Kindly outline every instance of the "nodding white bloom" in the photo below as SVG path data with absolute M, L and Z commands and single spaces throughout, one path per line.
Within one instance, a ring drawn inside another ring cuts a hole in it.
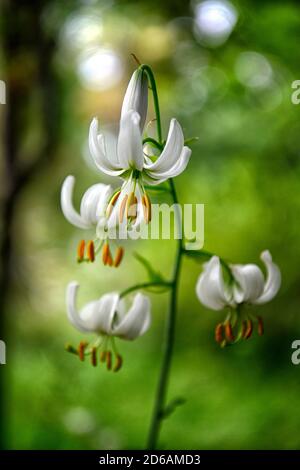
M 175 118 L 171 120 L 167 139 L 164 147 L 159 156 L 149 155 L 144 148 L 142 135 L 147 109 L 146 87 L 147 81 L 143 79 L 143 73 L 136 71 L 130 82 L 129 86 L 126 92 L 122 109 L 116 154 L 108 153 L 106 149 L 104 136 L 99 130 L 98 120 L 94 118 L 90 126 L 89 137 L 89 145 L 91 154 L 96 165 L 101 172 L 111 176 L 121 177 L 124 182 L 117 196 L 112 199 L 108 209 L 109 217 L 114 211 L 114 216 L 122 223 L 124 219 L 128 222 L 137 223 L 141 221 L 140 212 L 147 224 L 151 219 L 151 206 L 150 199 L 143 184 L 156 185 L 177 176 L 185 170 L 191 155 L 191 149 L 184 145 L 184 138 L 181 126 Z
M 73 196 L 75 181 L 74 176 L 70 175 L 66 177 L 63 183 L 61 191 L 61 206 L 63 214 L 70 223 L 75 226 L 82 229 L 89 229 L 99 224 L 103 225 L 106 220 L 105 214 L 108 203 L 113 193 L 112 187 L 109 185 L 99 183 L 93 185 L 87 189 L 82 198 L 80 206 L 80 213 L 75 209 L 73 203 Z
M 62 211 L 67 220 L 73 225 L 81 229 L 88 230 L 92 228 L 96 228 L 96 234 L 98 242 L 98 246 L 95 251 L 94 241 L 90 240 L 86 245 L 84 240 L 80 240 L 77 251 L 77 257 L 79 262 L 84 261 L 89 261 L 93 262 L 95 258 L 95 252 L 103 247 L 103 254 L 102 256 L 104 264 L 119 266 L 121 262 L 124 252 L 123 248 L 118 247 L 116 253 L 115 259 L 113 262 L 107 239 L 108 230 L 106 212 L 109 201 L 113 195 L 113 190 L 111 186 L 99 183 L 93 185 L 87 189 L 82 198 L 79 212 L 74 208 L 73 201 L 73 194 L 75 182 L 75 177 L 70 175 L 64 180 L 61 191 L 61 205 Z
M 106 361 L 108 369 L 111 369 L 112 351 L 116 357 L 116 365 L 114 370 L 119 370 L 122 360 L 116 349 L 114 338 L 117 337 L 126 340 L 133 340 L 142 335 L 149 329 L 151 322 L 151 308 L 150 299 L 146 296 L 140 293 L 136 294 L 130 308 L 126 310 L 124 299 L 121 299 L 118 293 L 114 292 L 108 293 L 97 299 L 86 304 L 79 312 L 76 305 L 79 284 L 74 281 L 68 285 L 66 293 L 66 300 L 68 317 L 73 326 L 83 333 L 95 333 L 98 337 L 96 343 L 87 350 L 88 344 L 82 341 L 77 350 L 69 346 L 68 351 L 77 353 L 82 361 L 85 354 L 91 354 L 92 363 L 96 362 L 95 357 L 96 352 L 100 350 L 100 358 L 103 362 Z
M 263 323 L 261 318 L 249 314 L 241 308 L 243 304 L 259 305 L 270 301 L 277 293 L 281 284 L 281 274 L 277 265 L 273 262 L 270 252 L 267 250 L 261 253 L 261 259 L 265 265 L 267 274 L 265 279 L 260 268 L 254 264 L 233 264 L 228 267 L 227 280 L 224 279 L 221 262 L 218 256 L 213 256 L 208 263 L 204 264 L 204 269 L 198 279 L 196 290 L 197 295 L 201 303 L 207 307 L 216 310 L 221 310 L 227 307 L 230 311 L 224 323 L 218 324 L 215 331 L 216 341 L 223 345 L 227 342 L 250 337 L 253 330 L 253 320 L 257 321 L 258 325 L 258 333 L 263 335 Z M 233 333 L 233 327 L 237 327 L 238 331 L 236 339 Z M 225 339 L 223 334 L 225 331 Z

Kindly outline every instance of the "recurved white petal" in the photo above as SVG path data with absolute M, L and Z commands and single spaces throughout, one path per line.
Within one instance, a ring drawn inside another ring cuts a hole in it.
M 231 297 L 229 292 L 225 288 L 221 265 L 219 257 L 213 256 L 208 263 L 204 264 L 204 269 L 198 279 L 196 286 L 196 293 L 201 303 L 207 307 L 215 310 L 219 310 L 223 309 L 226 305 L 230 305 L 231 301 Z
M 117 148 L 118 159 L 123 169 L 126 170 L 132 168 L 141 171 L 143 167 L 143 155 L 142 138 L 140 128 L 140 117 L 138 113 L 131 110 L 124 115 L 120 122 L 120 127 Z
M 95 163 L 99 170 L 108 175 L 113 176 L 119 176 L 123 173 L 124 169 L 115 165 L 114 159 L 107 158 L 104 152 L 104 139 L 102 135 L 98 135 L 98 121 L 95 117 L 91 123 L 89 133 L 89 145 L 90 151 Z
M 166 144 L 161 154 L 158 158 L 154 163 L 150 164 L 145 163 L 144 167 L 148 170 L 155 172 L 161 173 L 170 170 L 180 157 L 184 144 L 184 138 L 182 130 L 180 125 L 176 119 L 172 119 L 170 125 Z
M 190 148 L 186 146 L 184 146 L 181 153 L 180 157 L 174 165 L 169 170 L 160 172 L 156 171 L 151 171 L 149 170 L 145 172 L 151 177 L 150 178 L 162 180 L 175 177 L 182 173 L 186 168 L 189 162 L 190 157 L 192 152 Z
M 154 178 L 150 176 L 148 171 L 144 171 L 143 174 L 143 182 L 148 185 L 155 186 L 160 184 L 168 180 L 168 177 L 166 177 L 159 179 L 154 179 Z
M 80 209 L 80 213 L 83 219 L 91 224 L 98 224 L 100 217 L 104 215 L 109 201 L 109 199 L 113 192 L 112 186 L 99 183 L 90 187 L 84 194 L 81 203 Z
M 116 325 L 113 329 L 113 335 L 118 336 L 124 339 L 132 340 L 142 335 L 149 329 L 151 322 L 151 316 L 150 307 L 151 309 L 150 299 L 146 296 L 138 292 L 135 297 L 132 305 L 128 312 L 121 318 L 120 323 Z
M 85 229 L 90 228 L 92 224 L 87 220 L 84 219 L 75 209 L 73 205 L 73 192 L 74 188 L 75 180 L 74 176 L 68 175 L 64 181 L 61 191 L 61 205 L 62 211 L 67 220 L 72 224 L 80 228 Z
M 262 295 L 253 303 L 258 304 L 262 304 L 267 302 L 274 298 L 274 296 L 278 293 L 281 283 L 281 273 L 279 267 L 272 261 L 272 257 L 269 251 L 265 250 L 261 255 L 261 260 L 265 263 L 267 271 L 267 278 L 264 287 Z
M 232 265 L 231 267 L 232 273 L 237 283 L 234 287 L 234 298 L 237 303 L 247 302 L 252 303 L 262 294 L 264 286 L 264 280 L 262 272 L 258 266 L 254 264 L 248 264 L 244 265 Z
M 113 322 L 116 312 L 119 299 L 119 295 L 115 292 L 111 292 L 104 295 L 98 300 L 94 302 L 88 304 L 81 310 L 80 315 L 81 319 L 87 324 L 91 331 L 104 334 L 111 335 Z
M 124 98 L 121 113 L 121 120 L 131 110 L 137 111 L 140 116 L 140 122 L 139 124 L 142 133 L 145 123 L 147 114 L 148 102 L 148 81 L 146 73 L 142 69 L 137 69 L 133 74 L 127 88 Z
M 113 292 L 104 295 L 98 300 L 91 301 L 82 308 L 79 312 L 76 305 L 77 295 L 79 284 L 75 281 L 68 284 L 66 295 L 67 313 L 70 321 L 79 331 L 87 333 L 101 333 L 111 335 L 113 321 L 116 311 L 119 299 L 119 295 Z
M 82 320 L 76 306 L 77 294 L 78 289 L 79 285 L 75 280 L 68 285 L 66 292 L 66 297 L 67 315 L 69 320 L 75 328 L 82 332 L 87 333 L 93 331 L 89 327 L 84 320 Z M 95 306 L 90 305 L 91 311 Z

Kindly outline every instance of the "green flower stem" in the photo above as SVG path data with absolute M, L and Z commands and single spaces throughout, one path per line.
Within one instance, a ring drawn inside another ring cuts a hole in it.
M 181 237 L 177 242 L 176 252 L 173 271 L 173 276 L 171 282 L 165 283 L 171 288 L 169 310 L 167 320 L 162 363 L 151 422 L 148 439 L 147 449 L 154 449 L 156 448 L 163 419 L 165 415 L 168 383 L 170 374 L 174 345 L 176 321 L 178 289 L 183 254 L 192 256 L 189 251 L 185 249 L 183 240 Z M 148 65 L 141 65 L 141 67 L 147 74 L 151 88 L 156 116 L 157 132 L 158 142 L 150 137 L 147 141 L 152 143 L 162 150 L 164 145 L 162 138 L 162 130 L 158 96 L 156 84 L 153 72 Z M 174 205 L 176 222 L 181 229 L 183 235 L 183 225 L 181 213 L 178 206 L 178 198 L 174 182 L 171 178 L 169 181 L 170 192 Z M 199 250 L 196 256 L 204 258 L 204 260 L 208 259 L 214 254 L 208 252 Z M 230 269 L 225 261 L 221 260 L 222 265 L 224 266 L 230 276 L 232 276 Z M 148 287 L 155 285 L 163 285 L 160 281 L 159 283 L 150 283 L 139 286 Z M 136 289 L 136 285 L 126 290 L 124 295 Z
M 152 282 L 148 282 L 136 284 L 128 288 L 121 292 L 120 297 L 121 298 L 122 298 L 135 291 L 149 288 L 154 287 L 172 287 L 172 282 L 164 281 L 156 281 Z
M 184 250 L 182 239 L 178 239 L 177 245 L 171 289 L 169 310 L 166 328 L 166 333 L 162 363 L 158 385 L 148 439 L 148 448 L 152 450 L 156 448 L 166 403 L 166 397 L 171 365 L 175 334 L 176 317 L 177 309 L 177 294 L 182 257 Z M 154 75 L 151 68 L 147 65 L 141 65 L 147 74 L 151 87 L 156 117 L 158 143 L 163 147 L 162 132 L 160 112 L 158 94 Z M 181 214 L 178 208 L 178 199 L 174 183 L 171 178 L 169 181 L 170 190 L 175 208 L 175 215 L 177 224 L 182 227 L 182 221 Z
M 166 336 L 164 346 L 163 358 L 157 391 L 149 434 L 147 448 L 154 450 L 156 447 L 163 418 L 166 407 L 166 399 L 167 389 L 171 366 L 175 335 L 177 307 L 177 302 L 178 288 L 181 264 L 184 251 L 182 238 L 177 241 L 177 246 L 174 266 L 173 277 L 171 284 L 170 302 L 166 328 Z M 176 220 L 179 226 L 182 226 L 181 214 L 177 207 L 178 201 L 175 185 L 172 179 L 169 179 L 170 190 L 175 207 L 175 214 Z
M 143 144 L 147 143 L 151 143 L 152 145 L 160 150 L 162 150 L 162 144 L 160 144 L 154 139 L 150 137 L 148 137 L 143 140 Z
M 196 259 L 200 259 L 200 261 L 204 262 L 209 259 L 213 256 L 215 256 L 215 254 L 211 252 L 204 250 L 200 250 L 196 251 L 183 249 L 184 254 L 188 257 Z M 234 279 L 229 265 L 223 258 L 219 257 L 220 261 L 221 264 L 227 273 L 230 279 Z
M 162 144 L 162 130 L 160 112 L 158 96 L 156 84 L 154 75 L 152 70 L 150 66 L 143 64 L 142 66 L 141 64 L 141 69 L 146 73 L 149 80 L 153 97 L 153 100 L 156 118 L 157 133 L 158 137 L 159 144 Z

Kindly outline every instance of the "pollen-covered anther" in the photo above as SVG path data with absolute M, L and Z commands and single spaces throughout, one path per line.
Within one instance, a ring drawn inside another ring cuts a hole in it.
M 84 361 L 85 352 L 85 348 L 86 348 L 88 344 L 86 341 L 82 341 L 79 343 L 78 350 L 78 355 L 80 360 L 83 361 Z
M 107 351 L 106 356 L 106 362 L 107 370 L 111 370 L 112 366 L 112 355 L 111 351 Z
M 104 265 L 106 265 L 108 262 L 108 257 L 110 253 L 109 246 L 110 245 L 106 242 L 103 246 L 102 253 L 102 260 Z
M 91 239 L 87 244 L 87 250 L 86 248 L 87 253 L 87 257 L 90 262 L 94 262 L 95 258 L 95 254 L 94 243 Z
M 253 330 L 253 323 L 251 319 L 248 319 L 247 322 L 247 326 L 244 337 L 245 339 L 249 339 L 251 337 Z
M 264 325 L 263 321 L 261 317 L 257 317 L 258 323 L 258 332 L 259 336 L 262 336 L 264 333 Z
M 131 192 L 127 200 L 126 209 L 126 216 L 128 220 L 129 216 L 131 218 L 136 218 L 137 209 L 136 204 L 137 200 L 135 197 L 135 196 L 134 192 Z M 135 201 L 136 199 L 136 203 Z
M 247 321 L 245 320 L 242 321 L 241 330 L 240 337 L 243 338 L 245 338 L 245 336 L 247 329 Z
M 107 352 L 108 351 L 104 350 L 100 352 L 100 362 L 104 363 L 105 361 L 106 363 L 106 358 Z
M 125 195 L 120 205 L 119 212 L 119 222 L 122 223 L 124 218 L 124 214 L 126 205 L 127 205 L 128 195 Z
M 232 327 L 230 321 L 226 321 L 225 326 L 225 335 L 228 340 L 232 342 L 233 342 L 235 338 L 233 334 Z
M 78 262 L 82 262 L 84 260 L 85 244 L 85 240 L 80 240 L 77 247 L 77 260 Z
M 115 372 L 119 371 L 121 369 L 123 362 L 122 356 L 118 354 L 116 356 L 116 360 L 113 370 Z
M 215 329 L 215 338 L 216 342 L 220 344 L 223 340 L 223 325 L 222 323 L 218 323 Z
M 118 247 L 116 251 L 115 260 L 114 258 L 114 263 L 113 263 L 116 268 L 120 265 L 124 255 L 124 251 L 123 247 Z
M 93 347 L 91 351 L 91 363 L 95 368 L 97 365 L 97 348 L 95 347 Z
M 149 223 L 151 220 L 152 215 L 151 212 L 151 202 L 149 197 L 147 193 L 145 193 L 142 198 L 143 211 L 144 215 L 144 219 L 146 223 Z
M 113 260 L 111 254 L 111 252 L 109 251 L 107 260 L 107 264 L 111 267 L 113 266 Z
M 109 218 L 112 212 L 113 208 L 117 201 L 120 195 L 121 191 L 117 191 L 112 197 L 107 207 L 106 212 L 106 217 Z

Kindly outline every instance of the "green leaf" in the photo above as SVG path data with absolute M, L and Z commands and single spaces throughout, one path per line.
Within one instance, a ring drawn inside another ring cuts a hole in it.
M 185 250 L 185 255 L 191 258 L 193 258 L 197 261 L 201 262 L 201 263 L 210 259 L 212 255 L 212 254 L 203 250 Z
M 170 403 L 166 405 L 166 407 L 162 410 L 160 418 L 162 419 L 166 419 L 168 417 L 175 411 L 178 406 L 181 406 L 185 404 L 186 403 L 186 399 L 182 397 L 178 397 L 174 399 L 170 402 Z
M 149 261 L 141 255 L 137 253 L 134 253 L 135 258 L 141 263 L 148 273 L 149 279 L 152 282 L 165 282 L 165 281 L 162 275 L 154 269 Z

